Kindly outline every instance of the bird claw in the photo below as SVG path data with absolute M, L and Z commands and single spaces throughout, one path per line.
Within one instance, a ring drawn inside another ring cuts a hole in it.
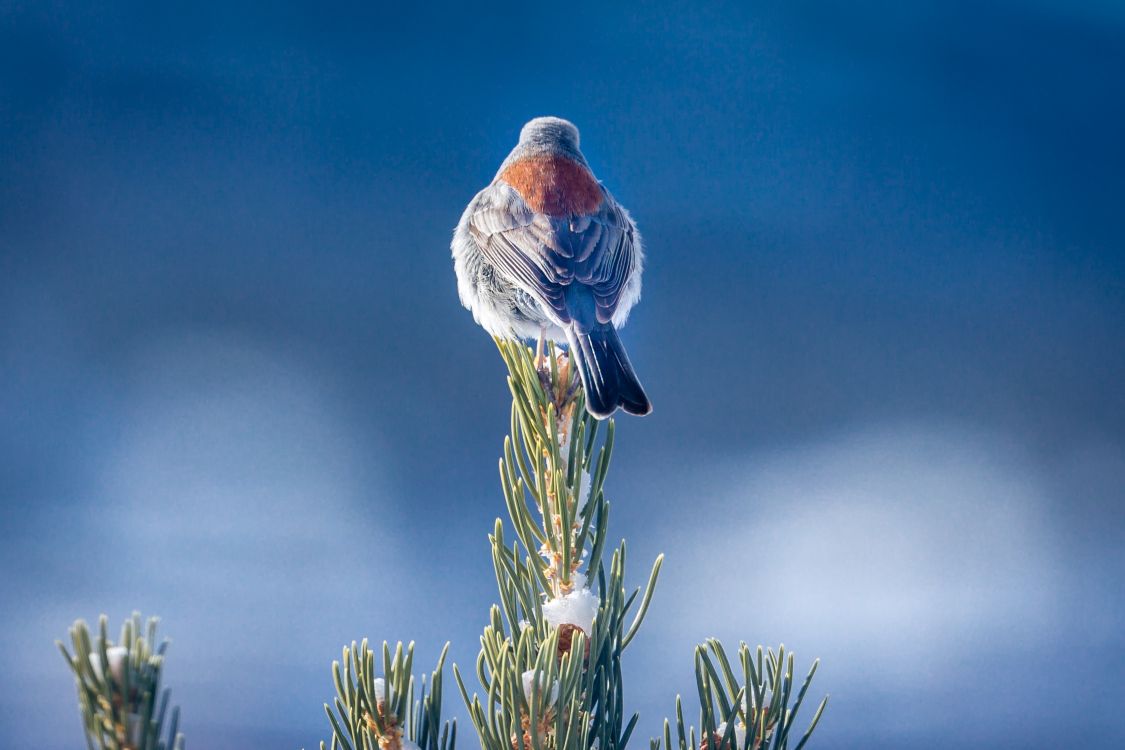
M 545 348 L 546 329 L 542 327 L 537 341 L 535 361 L 536 370 L 542 372 L 547 365 L 546 359 Z

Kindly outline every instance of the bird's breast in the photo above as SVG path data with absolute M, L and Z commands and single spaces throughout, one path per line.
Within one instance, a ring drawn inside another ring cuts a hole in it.
M 516 190 L 533 211 L 555 217 L 579 215 L 592 213 L 601 205 L 602 195 L 600 186 L 589 170 L 582 165 L 566 157 L 554 155 L 542 155 L 522 159 L 509 166 L 498 178 Z

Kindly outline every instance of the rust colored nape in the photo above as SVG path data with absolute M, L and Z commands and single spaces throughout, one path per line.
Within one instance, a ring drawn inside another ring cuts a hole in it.
M 533 211 L 555 217 L 589 214 L 597 209 L 602 199 L 600 185 L 585 167 L 565 157 L 552 155 L 530 157 L 514 163 L 503 172 L 499 178 L 514 188 Z

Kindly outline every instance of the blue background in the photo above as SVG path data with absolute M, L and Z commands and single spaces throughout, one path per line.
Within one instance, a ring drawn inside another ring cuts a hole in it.
M 646 629 L 627 655 L 629 705 L 642 713 L 637 743 L 657 733 L 678 692 L 693 694 L 691 645 L 710 635 L 793 647 L 801 665 L 823 658 L 814 691 L 833 695 L 814 748 L 1121 747 L 1125 608 L 1125 14 L 1118 3 L 1002 2 L 522 5 L 199 3 L 71 4 L 0 2 L 0 719 L 0 746 L 61 748 L 81 745 L 71 680 L 53 645 L 75 617 L 159 613 L 173 642 L 167 674 L 193 748 L 312 747 L 328 733 L 321 706 L 333 693 L 328 664 L 351 638 L 416 639 L 423 664 L 450 638 L 456 661 L 470 666 L 494 587 L 485 535 L 502 509 L 495 467 L 509 408 L 499 356 L 457 301 L 447 243 L 465 202 L 488 181 L 529 117 L 555 113 L 578 123 L 589 163 L 640 223 L 649 251 L 644 298 L 623 336 L 656 407 L 651 418 L 622 420 L 610 484 L 614 536 L 628 536 L 633 581 L 662 550 L 668 561 Z M 461 723 L 464 747 L 478 745 L 469 724 Z

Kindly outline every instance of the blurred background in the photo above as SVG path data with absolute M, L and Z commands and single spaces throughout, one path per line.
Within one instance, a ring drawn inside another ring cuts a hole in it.
M 75 618 L 157 613 L 173 641 L 166 676 L 193 748 L 312 748 L 329 733 L 321 705 L 334 694 L 328 665 L 350 639 L 415 639 L 424 665 L 448 638 L 457 662 L 471 665 L 495 586 L 485 536 L 503 509 L 495 468 L 510 408 L 500 357 L 458 302 L 447 244 L 464 205 L 493 175 L 527 118 L 550 113 L 573 119 L 595 172 L 636 217 L 648 243 L 645 295 L 623 337 L 656 406 L 651 418 L 621 420 L 610 485 L 614 537 L 628 537 L 634 582 L 662 550 L 668 561 L 646 628 L 627 656 L 629 704 L 641 713 L 637 743 L 657 734 L 678 693 L 694 694 L 691 646 L 709 635 L 794 648 L 800 669 L 822 657 L 814 694 L 833 694 L 813 748 L 1121 747 L 1125 628 L 1125 9 L 1113 2 L 687 3 L 552 5 L 253 3 L 67 3 L 0 1 L 0 629 L 0 746 L 73 749 L 82 743 L 71 677 L 53 645 Z M 461 722 L 463 747 L 478 746 L 469 723 Z

